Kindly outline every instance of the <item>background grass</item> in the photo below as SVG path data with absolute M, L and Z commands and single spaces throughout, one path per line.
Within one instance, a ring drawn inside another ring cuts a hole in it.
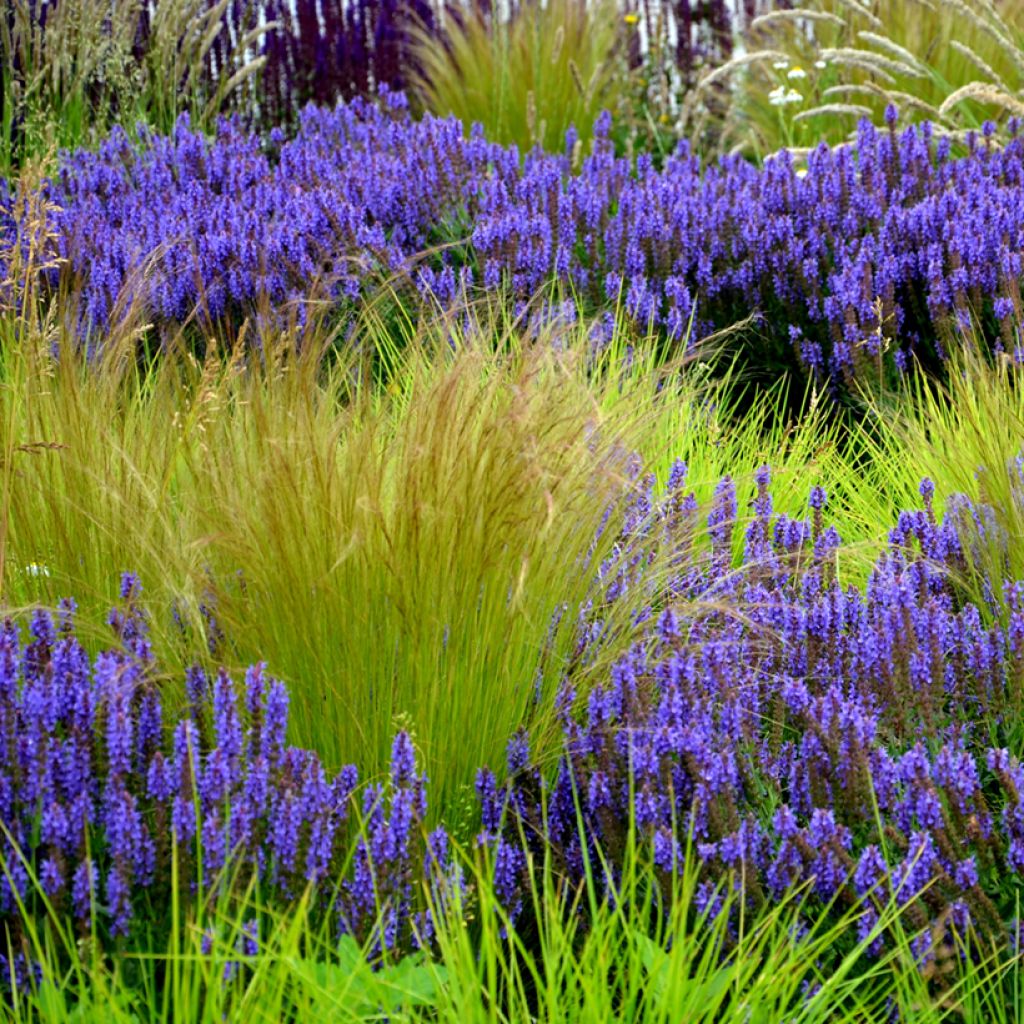
M 888 103 L 898 106 L 903 124 L 928 119 L 941 131 L 957 132 L 979 127 L 987 117 L 1003 122 L 1024 112 L 1024 9 L 1018 3 L 986 0 L 870 0 L 864 3 L 842 0 L 809 0 L 762 14 L 752 22 L 743 53 L 727 65 L 711 70 L 690 99 L 690 110 L 700 110 L 702 98 L 710 99 L 718 115 L 718 148 L 739 148 L 758 159 L 783 148 L 807 149 L 823 141 L 836 145 L 848 140 L 862 116 L 880 125 Z M 730 101 L 723 104 L 711 86 L 729 81 Z M 788 102 L 773 101 L 773 91 L 792 94 Z
M 518 146 L 522 154 L 538 144 L 551 151 L 564 147 L 566 132 L 572 124 L 586 153 L 594 120 L 603 108 L 617 106 L 624 89 L 621 63 L 615 54 L 621 43 L 621 15 L 614 0 L 536 0 L 508 20 L 477 8 L 447 17 L 444 34 L 425 29 L 415 35 L 415 89 L 427 109 L 443 117 L 453 113 L 466 125 L 480 123 L 489 140 Z

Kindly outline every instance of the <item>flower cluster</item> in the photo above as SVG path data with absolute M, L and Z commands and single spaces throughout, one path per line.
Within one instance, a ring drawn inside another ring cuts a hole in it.
M 861 903 L 860 936 L 866 939 L 890 900 L 904 906 L 904 923 L 924 936 L 917 954 L 931 958 L 951 935 L 975 931 L 1005 941 L 1015 904 L 1004 879 L 1024 873 L 1024 766 L 1000 743 L 1012 744 L 1024 685 L 1024 584 L 1004 584 L 1005 605 L 977 606 L 958 595 L 949 570 L 967 568 L 960 521 L 972 508 L 964 500 L 943 520 L 933 514 L 931 484 L 922 484 L 923 510 L 904 513 L 864 590 L 841 584 L 836 573 L 834 529 L 823 527 L 824 491 L 814 488 L 806 521 L 773 513 L 767 468 L 759 472 L 753 514 L 743 530 L 744 568 L 730 572 L 728 557 L 736 522 L 735 490 L 726 477 L 706 521 L 711 543 L 695 546 L 697 508 L 685 488 L 685 467 L 678 466 L 665 496 L 625 524 L 617 555 L 602 569 L 606 588 L 580 622 L 578 658 L 605 633 L 609 607 L 625 589 L 643 588 L 653 599 L 602 684 L 578 697 L 568 680 L 559 702 L 565 749 L 555 771 L 532 766 L 524 736 L 512 741 L 504 785 L 487 769 L 477 776 L 484 821 L 480 841 L 493 848 L 494 884 L 513 920 L 528 905 L 529 859 L 545 850 L 557 871 L 579 882 L 589 866 L 607 864 L 614 876 L 632 831 L 665 879 L 681 869 L 688 848 L 700 867 L 698 898 L 710 907 L 717 887 L 732 878 L 752 906 L 779 899 L 794 884 L 810 889 L 809 913 Z M 678 576 L 647 579 L 636 537 L 658 535 L 680 559 Z
M 329 779 L 315 753 L 287 745 L 288 693 L 257 664 L 246 673 L 242 706 L 227 672 L 210 679 L 200 668 L 191 669 L 185 684 L 189 707 L 167 736 L 145 618 L 138 605 L 139 581 L 127 574 L 121 587 L 125 607 L 110 614 L 119 645 L 91 659 L 74 634 L 71 602 L 63 603 L 59 623 L 42 610 L 34 615 L 26 643 L 9 619 L 0 630 L 0 858 L 0 919 L 8 948 L 20 949 L 21 911 L 39 912 L 41 895 L 86 932 L 94 924 L 101 935 L 124 936 L 139 922 L 159 927 L 177 878 L 183 902 L 200 893 L 229 896 L 255 883 L 262 900 L 284 904 L 310 889 L 315 907 L 333 921 L 335 930 L 374 944 L 378 954 L 428 942 L 433 924 L 416 899 L 416 884 L 425 881 L 443 898 L 458 881 L 443 828 L 424 838 L 425 778 L 418 772 L 410 736 L 397 734 L 389 779 L 365 790 L 360 815 L 354 797 L 359 777 L 351 765 Z M 350 876 L 344 870 L 351 849 L 356 851 Z
M 215 322 L 318 297 L 332 306 L 357 299 L 376 274 L 404 281 L 445 304 L 472 284 L 507 288 L 523 302 L 557 279 L 593 309 L 618 301 L 642 325 L 652 324 L 674 338 L 727 326 L 757 310 L 764 322 L 754 359 L 796 362 L 816 377 L 846 382 L 867 364 L 944 356 L 947 328 L 977 322 L 995 345 L 1016 352 L 1023 217 L 1024 139 L 997 150 L 988 140 L 973 142 L 967 156 L 954 157 L 948 139 L 935 139 L 929 126 L 877 130 L 863 123 L 855 147 L 815 149 L 803 174 L 783 155 L 759 169 L 736 157 L 702 168 L 683 141 L 661 171 L 642 155 L 634 165 L 615 155 L 602 117 L 593 153 L 574 174 L 570 156 L 497 147 L 451 119 L 409 119 L 401 94 L 387 93 L 381 108 L 360 100 L 332 111 L 307 108 L 295 140 L 272 135 L 273 155 L 234 123 L 224 122 L 213 141 L 192 132 L 184 119 L 171 137 L 115 132 L 98 152 L 68 155 L 49 192 L 61 209 L 55 225 L 66 278 L 80 283 L 86 325 L 108 324 L 118 302 L 141 301 L 156 322 L 179 322 L 194 312 Z M 0 210 L 0 227 L 10 245 L 18 230 Z
M 222 121 L 214 141 L 192 131 L 184 116 L 172 136 L 159 136 L 140 126 L 136 140 L 116 129 L 96 154 L 81 152 L 67 158 L 49 189 L 63 210 L 58 217 L 59 255 L 72 279 L 84 278 L 82 315 L 87 326 L 100 326 L 116 318 L 115 305 L 142 302 L 148 314 L 159 322 L 179 322 L 197 311 L 207 322 L 230 320 L 263 308 L 320 296 L 336 303 L 359 296 L 363 278 L 407 272 L 411 255 L 433 243 L 432 232 L 452 214 L 453 206 L 496 154 L 493 146 L 463 143 L 458 122 L 432 120 L 419 125 L 404 117 L 404 96 L 388 93 L 388 111 L 360 101 L 333 112 L 308 108 L 296 139 L 286 144 L 273 132 L 279 151 L 271 161 L 257 136 L 243 132 L 237 122 Z

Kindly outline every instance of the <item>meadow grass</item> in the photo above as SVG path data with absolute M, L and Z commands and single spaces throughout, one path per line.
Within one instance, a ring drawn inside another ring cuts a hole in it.
M 722 67 L 710 69 L 687 105 L 698 110 L 697 100 L 717 83 L 730 82 L 730 97 L 721 108 L 719 147 L 735 147 L 760 158 L 784 148 L 809 149 L 823 140 L 836 145 L 849 139 L 861 117 L 880 125 L 887 104 L 896 104 L 903 123 L 924 120 L 935 122 L 936 130 L 954 133 L 980 128 L 986 117 L 1003 121 L 1024 111 L 1021 90 L 1024 67 L 1024 20 L 1020 4 L 972 0 L 809 0 L 766 12 L 753 20 L 743 53 Z
M 259 73 L 267 59 L 256 52 L 271 23 L 258 24 L 248 16 L 232 39 L 222 24 L 230 0 L 119 0 L 113 18 L 108 0 L 62 0 L 39 3 L 34 0 L 11 0 L 0 20 L 0 177 L 13 174 L 28 161 L 56 153 L 57 149 L 95 145 L 115 123 L 131 130 L 139 120 L 167 133 L 179 115 L 187 111 L 194 126 L 211 126 L 229 99 L 238 100 Z M 219 37 L 223 50 L 222 64 L 212 76 L 210 51 Z
M 391 1021 L 511 1022 L 544 1021 L 577 1024 L 613 1020 L 812 1024 L 871 1024 L 889 1021 L 997 1023 L 1022 1020 L 1021 958 L 982 946 L 971 938 L 942 949 L 926 970 L 921 970 L 894 900 L 883 908 L 873 929 L 853 938 L 863 907 L 827 908 L 816 924 L 806 925 L 806 892 L 794 891 L 754 913 L 744 905 L 741 879 L 723 880 L 714 912 L 699 898 L 694 857 L 667 881 L 655 872 L 632 834 L 619 872 L 613 881 L 601 861 L 591 862 L 579 889 L 568 888 L 545 856 L 531 860 L 530 929 L 514 928 L 490 882 L 492 867 L 484 850 L 463 847 L 457 852 L 468 883 L 463 897 L 432 906 L 437 928 L 431 951 L 382 961 L 350 938 L 325 933 L 307 894 L 285 911 L 262 906 L 251 888 L 231 898 L 200 898 L 185 906 L 174 900 L 160 946 L 144 933 L 105 953 L 91 934 L 76 932 L 63 916 L 52 914 L 29 929 L 28 948 L 42 970 L 41 979 L 13 988 L 4 1018 L 16 1023 L 96 1020 L 131 1022 L 255 1020 L 348 1022 Z M 255 921 L 259 948 L 245 947 Z M 883 937 L 883 952 L 868 955 L 868 947 Z
M 1000 606 L 1003 582 L 1024 576 L 1024 481 L 1021 458 L 1024 454 L 1024 393 L 1021 366 L 1004 354 L 992 361 L 968 340 L 953 358 L 948 378 L 942 383 L 917 372 L 907 376 L 897 394 L 869 400 L 870 413 L 856 427 L 856 444 L 863 453 L 863 488 L 883 497 L 890 505 L 888 520 L 893 522 L 900 509 L 920 507 L 919 484 L 924 477 L 936 482 L 936 514 L 944 514 L 952 497 L 963 495 L 987 509 L 996 528 L 986 530 L 983 523 L 970 518 L 960 522 L 966 539 L 965 552 L 971 564 L 962 585 L 979 607 Z

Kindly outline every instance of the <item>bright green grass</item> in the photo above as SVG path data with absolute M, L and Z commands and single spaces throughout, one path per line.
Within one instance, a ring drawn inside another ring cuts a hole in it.
M 901 393 L 882 403 L 874 402 L 871 415 L 860 424 L 855 441 L 865 454 L 864 487 L 890 505 L 890 520 L 900 508 L 922 507 L 918 489 L 922 477 L 931 479 L 936 485 L 935 506 L 940 515 L 954 493 L 989 506 L 1000 529 L 982 541 L 976 531 L 967 523 L 966 548 L 972 554 L 973 570 L 963 584 L 983 608 L 987 597 L 981 581 L 989 580 L 994 598 L 1000 598 L 1003 579 L 1024 579 L 1024 479 L 1015 461 L 1024 454 L 1024 371 L 1003 356 L 994 364 L 968 346 L 953 360 L 945 385 L 917 376 L 909 377 Z
M 798 892 L 755 914 L 741 911 L 737 896 L 725 885 L 725 914 L 712 919 L 697 910 L 693 870 L 685 869 L 663 890 L 631 839 L 612 906 L 595 880 L 601 868 L 594 864 L 579 891 L 569 891 L 546 860 L 532 863 L 533 891 L 527 911 L 536 926 L 505 939 L 506 917 L 488 883 L 489 871 L 482 853 L 461 854 L 470 884 L 467 897 L 436 916 L 440 923 L 432 956 L 409 956 L 372 971 L 356 942 L 324 933 L 316 924 L 305 896 L 287 913 L 270 912 L 252 897 L 170 909 L 169 937 L 161 948 L 146 946 L 145 937 L 104 956 L 91 936 L 74 934 L 64 919 L 42 921 L 26 935 L 33 955 L 45 967 L 43 985 L 14 993 L 5 1019 L 14 1022 L 110 1021 L 115 1022 L 321 1021 L 340 1024 L 359 1021 L 584 1022 L 613 1021 L 787 1024 L 870 1024 L 894 1019 L 931 1024 L 943 1021 L 999 1023 L 1022 1020 L 1022 979 L 1019 960 L 976 947 L 945 948 L 930 969 L 917 970 L 894 905 L 884 909 L 877 927 L 859 942 L 854 938 L 860 907 L 837 911 L 814 927 L 796 929 L 805 897 Z M 239 955 L 243 924 L 259 919 L 261 943 L 258 956 Z M 884 932 L 887 948 L 876 957 L 866 956 L 867 945 Z M 209 953 L 202 950 L 203 935 L 215 936 Z M 228 964 L 236 964 L 232 979 L 224 981 Z

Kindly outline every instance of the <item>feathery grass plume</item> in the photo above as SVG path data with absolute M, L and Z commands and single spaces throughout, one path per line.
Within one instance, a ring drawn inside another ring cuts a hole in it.
M 830 24 L 836 27 L 844 27 L 845 23 L 844 19 L 834 12 L 826 10 L 798 9 L 787 8 L 767 12 L 757 17 L 750 22 L 749 31 L 756 32 L 781 24 L 787 24 L 795 22 L 804 23 L 821 23 Z
M 821 402 L 815 415 L 790 426 L 785 391 L 755 406 L 710 383 L 700 367 L 662 363 L 653 340 L 631 334 L 625 320 L 607 327 L 545 314 L 531 324 L 500 310 L 400 321 L 368 315 L 328 364 L 321 358 L 335 337 L 305 338 L 299 355 L 287 337 L 264 334 L 259 347 L 210 341 L 201 360 L 172 338 L 153 364 L 139 364 L 134 332 L 112 337 L 91 357 L 58 329 L 56 362 L 43 341 L 5 351 L 0 413 L 10 445 L 53 441 L 66 447 L 13 457 L 5 467 L 5 593 L 12 602 L 51 601 L 70 591 L 97 614 L 110 603 L 110 566 L 133 566 L 147 581 L 155 648 L 172 669 L 184 669 L 196 640 L 233 668 L 265 658 L 296 688 L 295 738 L 319 749 L 328 762 L 384 763 L 394 715 L 408 713 L 417 731 L 440 807 L 451 807 L 475 770 L 522 723 L 547 719 L 569 641 L 569 620 L 590 596 L 592 569 L 614 538 L 601 526 L 611 503 L 628 498 L 634 487 L 628 452 L 664 481 L 675 456 L 689 459 L 691 486 L 707 501 L 722 473 L 733 473 L 746 489 L 761 461 L 778 467 L 778 504 L 796 514 L 804 500 L 804 473 L 827 472 L 852 502 L 859 492 L 854 469 L 843 460 Z M 843 530 L 850 540 L 878 533 L 861 510 Z M 366 351 L 382 352 L 380 374 L 365 358 Z M 29 564 L 47 566 L 48 576 L 19 572 Z
M 917 77 L 926 75 L 928 71 L 927 67 L 918 57 L 896 41 L 878 33 L 866 30 L 861 30 L 856 34 L 859 39 L 891 54 L 895 59 L 896 73 L 903 73 L 904 68 L 913 68 L 917 73 Z
M 985 78 L 1008 93 L 1009 87 L 998 72 L 978 54 L 957 40 L 951 40 L 950 46 L 974 65 L 982 74 Z
M 831 100 L 837 97 L 860 96 L 869 96 L 875 98 L 883 97 L 891 101 L 895 101 L 901 111 L 912 110 L 920 111 L 925 117 L 934 121 L 939 121 L 939 111 L 915 95 L 897 90 L 886 89 L 874 82 L 863 83 L 843 84 L 828 87 L 822 91 L 822 98 Z M 869 108 L 866 116 L 872 116 Z
M 620 35 L 614 0 L 601 0 L 592 6 L 583 0 L 531 0 L 507 17 L 480 7 L 448 12 L 442 30 L 424 27 L 414 32 L 414 88 L 427 108 L 440 115 L 454 114 L 466 125 L 481 123 L 489 141 L 517 144 L 523 154 L 538 143 L 548 150 L 561 148 L 571 124 L 586 147 L 595 118 L 603 108 L 617 106 L 623 85 L 616 71 Z
M 900 60 L 870 51 L 848 47 L 838 47 L 836 48 L 822 48 L 821 57 L 827 63 L 831 62 L 841 66 L 846 65 L 872 72 L 886 79 L 895 80 L 896 75 L 914 78 L 923 78 L 927 74 L 919 66 L 918 62 Z
M 796 122 L 820 116 L 850 115 L 859 118 L 870 117 L 871 109 L 860 104 L 842 103 L 827 103 L 796 113 L 793 117 L 793 121 Z
M 878 124 L 888 104 L 896 104 L 909 121 L 941 111 L 947 131 L 978 127 L 988 118 L 1000 121 L 1014 113 L 1013 101 L 1024 99 L 1024 9 L 1018 4 L 971 0 L 872 0 L 863 4 L 848 0 L 805 0 L 790 11 L 773 13 L 754 20 L 746 36 L 749 51 L 782 51 L 784 57 L 753 61 L 731 76 L 736 112 L 725 127 L 721 145 L 756 154 L 809 145 L 821 139 L 836 144 L 849 137 L 865 106 Z M 841 89 L 857 87 L 866 102 L 832 110 L 822 102 Z M 1000 85 L 1002 96 L 983 91 L 979 77 L 991 86 Z M 827 111 L 831 118 L 815 116 Z M 946 103 L 955 94 L 959 101 Z
M 233 661 L 260 647 L 288 678 L 308 680 L 293 721 L 297 734 L 316 741 L 329 759 L 384 756 L 393 715 L 412 715 L 443 801 L 470 779 L 484 752 L 521 723 L 546 714 L 566 639 L 555 630 L 542 687 L 534 690 L 539 663 L 557 607 L 584 600 L 588 578 L 583 565 L 610 500 L 629 485 L 620 468 L 620 447 L 634 434 L 623 405 L 603 426 L 580 375 L 556 355 L 511 339 L 508 352 L 490 354 L 453 322 L 426 328 L 397 371 L 397 396 L 350 388 L 350 361 L 318 375 L 313 358 L 257 361 L 211 347 L 204 363 L 167 354 L 166 365 L 140 373 L 109 341 L 99 362 L 65 347 L 44 378 L 19 353 L 12 354 L 1 401 L 12 444 L 39 440 L 50 428 L 67 448 L 5 474 L 9 595 L 37 582 L 43 590 L 73 583 L 85 606 L 110 599 L 101 566 L 135 564 L 153 582 L 152 599 L 168 610 L 174 600 L 189 629 L 217 647 L 217 655 Z M 154 612 L 154 644 L 163 651 L 180 649 L 175 623 Z M 26 577 L 14 571 L 19 559 L 48 566 L 47 577 Z M 46 508 L 62 522 L 33 519 Z
M 1013 96 L 993 85 L 985 82 L 972 82 L 956 90 L 945 99 L 939 109 L 940 116 L 947 117 L 963 102 L 969 100 L 976 100 L 991 106 L 999 107 L 1018 117 L 1024 116 L 1024 101 Z

